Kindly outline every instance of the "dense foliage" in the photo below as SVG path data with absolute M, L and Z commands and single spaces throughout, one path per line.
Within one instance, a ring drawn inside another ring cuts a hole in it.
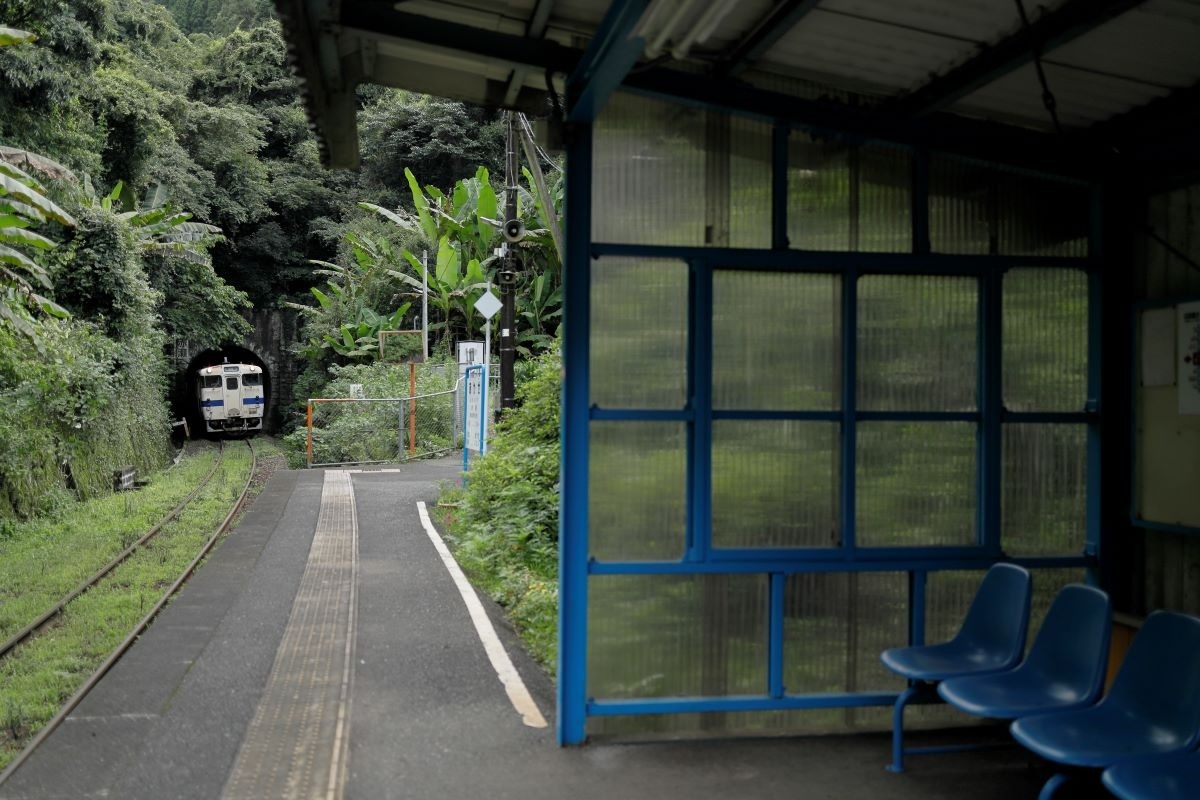
M 546 667 L 553 669 L 557 648 L 557 556 L 559 485 L 559 394 L 561 382 L 561 360 L 556 350 L 534 359 L 530 374 L 518 388 L 518 408 L 504 416 L 485 456 L 472 468 L 465 490 L 449 490 L 442 500 L 458 504 L 445 516 L 456 557 L 474 581 L 506 608 L 534 654 Z

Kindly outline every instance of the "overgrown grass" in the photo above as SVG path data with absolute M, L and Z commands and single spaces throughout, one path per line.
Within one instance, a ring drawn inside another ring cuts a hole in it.
M 561 362 L 556 352 L 537 358 L 527 380 L 518 388 L 519 407 L 502 421 L 486 455 L 470 470 L 467 489 L 447 488 L 442 494 L 441 519 L 454 555 L 473 582 L 504 607 L 534 658 L 553 672 L 557 654 L 558 420 Z
M 173 522 L 98 585 L 74 600 L 50 630 L 21 645 L 0 663 L 0 770 L 6 765 L 133 628 L 196 555 L 240 493 L 250 467 L 250 451 L 241 444 L 232 443 L 211 482 Z M 87 559 L 100 566 L 162 516 L 158 511 L 124 515 L 123 495 L 114 509 L 111 497 L 82 503 L 61 519 L 28 524 L 39 536 L 22 537 L 20 552 L 25 563 L 39 572 L 19 578 L 27 590 L 51 599 L 34 605 L 29 620 L 94 570 L 64 563 Z M 143 493 L 157 486 L 156 502 L 168 510 L 197 483 L 211 465 L 216 451 L 210 448 L 155 478 Z M 6 549 L 0 552 L 1 581 L 20 574 L 9 562 Z M 74 547 L 75 557 L 61 557 L 56 542 Z M 42 589 L 41 574 L 56 588 Z

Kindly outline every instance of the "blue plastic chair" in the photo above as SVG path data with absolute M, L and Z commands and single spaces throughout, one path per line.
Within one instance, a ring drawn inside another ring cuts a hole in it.
M 1073 583 L 1063 588 L 1055 598 L 1025 660 L 1015 669 L 1005 672 L 948 679 L 937 686 L 938 695 L 949 704 L 973 716 L 1008 719 L 1085 707 L 1094 704 L 1100 696 L 1105 679 L 1111 631 L 1111 606 L 1108 596 L 1100 589 Z
M 1075 770 L 1054 775 L 1044 786 L 1039 797 L 1046 800 L 1075 773 L 1100 770 L 1138 757 L 1171 754 L 1192 749 L 1200 738 L 1200 619 L 1174 612 L 1159 611 L 1151 614 L 1135 637 L 1108 694 L 1096 705 L 1085 709 L 1017 719 L 1010 728 L 1015 739 L 1036 754 Z
M 1149 757 L 1126 761 L 1106 769 L 1102 775 L 1103 785 L 1120 800 L 1194 800 L 1200 788 L 1200 753 L 1189 752 L 1172 756 Z
M 1031 579 L 1028 571 L 1016 565 L 1003 563 L 993 565 L 985 575 L 957 634 L 949 641 L 938 644 L 893 648 L 882 653 L 881 660 L 888 669 L 908 679 L 911 685 L 895 700 L 893 715 L 893 758 L 888 770 L 895 772 L 904 772 L 903 717 L 905 707 L 915 700 L 937 699 L 933 688 L 937 682 L 951 678 L 1000 672 L 1013 668 L 1022 656 L 1027 632 L 1031 595 Z

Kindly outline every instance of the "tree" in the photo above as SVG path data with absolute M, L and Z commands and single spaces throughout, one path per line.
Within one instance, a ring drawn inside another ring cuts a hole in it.
M 3 148 L 0 152 L 0 217 L 0 325 L 12 328 L 41 349 L 32 312 L 33 308 L 62 319 L 68 315 L 64 309 L 37 291 L 52 289 L 49 272 L 29 254 L 29 250 L 48 251 L 58 246 L 54 241 L 29 229 L 50 220 L 65 226 L 74 226 L 75 220 L 46 196 L 46 190 L 17 163 L 63 177 L 73 177 L 65 168 L 49 159 L 15 148 Z M 0 45 L 5 47 L 32 41 L 35 35 L 22 30 L 0 26 Z

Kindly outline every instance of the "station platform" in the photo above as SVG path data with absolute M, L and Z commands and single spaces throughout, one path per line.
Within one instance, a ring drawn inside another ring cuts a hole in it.
M 691 798 L 1008 798 L 1035 797 L 1046 775 L 1019 750 L 937 756 L 914 761 L 906 775 L 886 773 L 890 740 L 884 735 L 629 744 L 599 743 L 564 749 L 554 743 L 554 683 L 524 652 L 494 603 L 478 598 L 535 709 L 515 708 L 451 574 L 421 520 L 418 503 L 435 504 L 440 483 L 458 479 L 459 460 L 448 458 L 379 470 L 278 471 L 232 532 L 142 637 L 71 714 L 0 788 L 0 798 L 495 798 L 532 799 Z

